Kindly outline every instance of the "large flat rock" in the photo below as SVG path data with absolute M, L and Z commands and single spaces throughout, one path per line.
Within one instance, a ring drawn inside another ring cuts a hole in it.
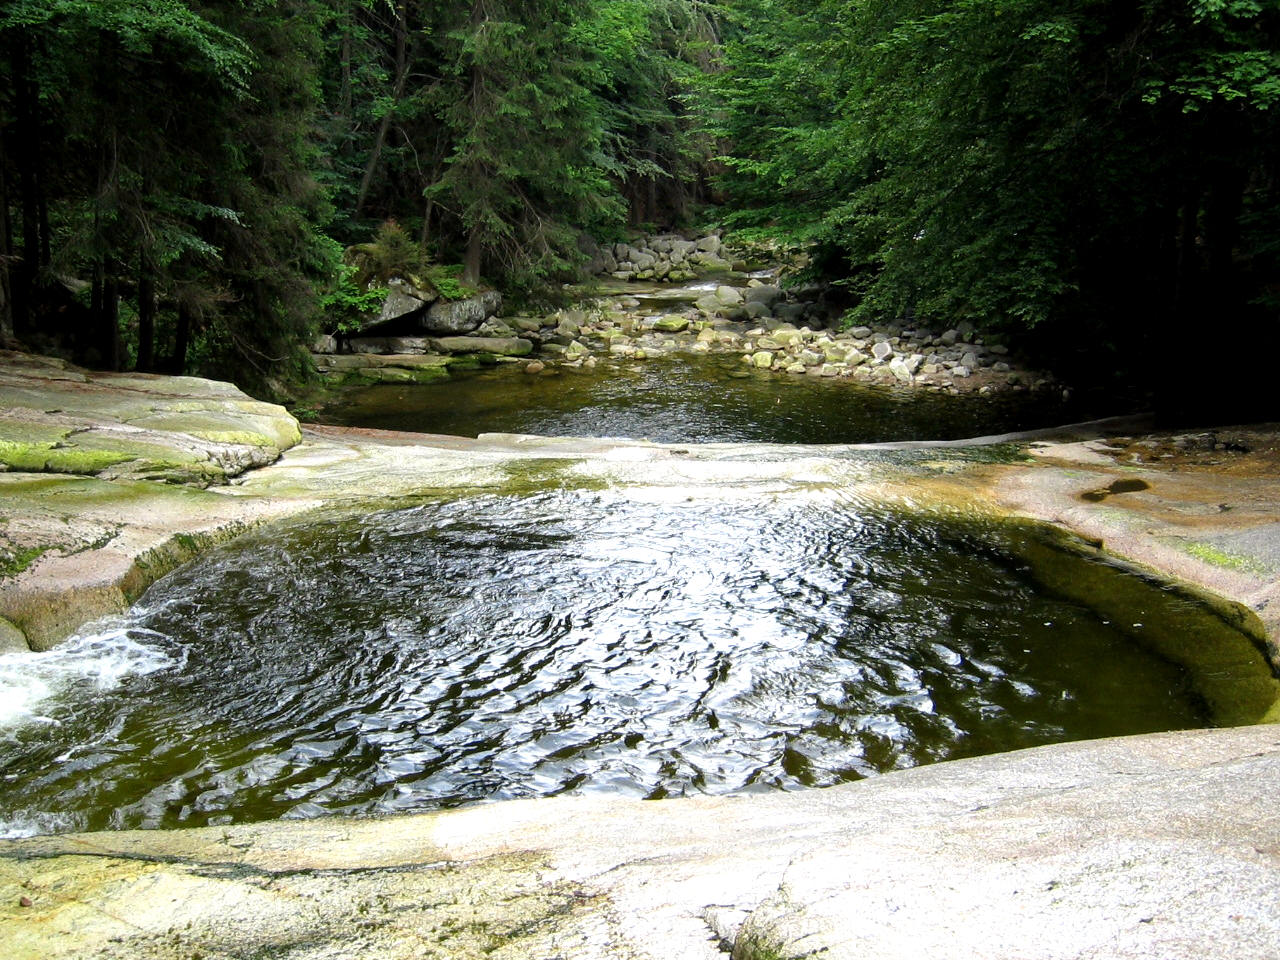
M 150 479 L 205 485 L 225 482 L 249 469 L 269 464 L 302 439 L 298 423 L 283 407 L 254 400 L 232 385 L 198 378 L 90 372 L 53 359 L 6 352 L 0 353 L 0 465 L 15 471 L 84 475 L 110 479 Z
M 924 767 L 840 787 L 796 793 L 658 801 L 566 798 L 482 805 L 458 811 L 384 819 L 281 822 L 179 831 L 86 834 L 13 841 L 0 845 L 0 954 L 12 960 L 75 958 L 404 958 L 557 957 L 566 958 L 769 958 L 1009 960 L 1275 958 L 1280 932 L 1280 728 L 1254 727 L 1219 731 L 1194 731 L 1064 745 Z

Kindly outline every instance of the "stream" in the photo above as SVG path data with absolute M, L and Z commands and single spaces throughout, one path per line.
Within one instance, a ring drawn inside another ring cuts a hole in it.
M 258 530 L 210 552 L 154 584 L 125 616 L 93 625 L 51 652 L 0 655 L 0 837 L 83 830 L 213 825 L 264 819 L 417 811 L 519 797 L 595 792 L 650 798 L 821 787 L 926 763 L 1063 741 L 1251 721 L 1229 701 L 1269 669 L 1245 637 L 1179 595 L 1099 560 L 1059 551 L 1031 526 L 925 515 L 862 500 L 841 483 L 791 482 L 734 493 L 709 481 L 674 487 L 639 473 L 627 485 L 547 478 L 493 493 L 465 492 L 370 510 L 329 510 Z M 698 442 L 814 444 L 976 436 L 1061 422 L 1069 415 L 1059 400 L 954 396 L 744 370 L 739 357 L 683 355 L 531 376 L 512 363 L 431 386 L 350 389 L 324 417 L 345 425 L 464 435 L 505 432 Z M 1181 642 L 1233 650 L 1208 676 L 1176 653 Z M 663 312 L 702 288 L 651 292 L 641 311 Z M 836 456 L 788 448 L 772 458 Z M 1044 555 L 1059 572 L 1046 580 Z
M 9 836 L 52 831 L 217 824 L 264 819 L 427 810 L 473 802 L 581 791 L 659 797 L 823 786 L 924 763 L 1059 741 L 1200 726 L 1216 721 L 1189 671 L 1166 658 L 1146 625 L 1177 623 L 1188 601 L 1108 567 L 1101 574 L 1140 592 L 1121 623 L 1046 590 L 1023 557 L 1033 535 L 1021 526 L 925 519 L 858 502 L 837 491 L 752 498 L 670 498 L 658 492 L 560 489 L 516 495 L 478 495 L 362 514 L 338 513 L 276 526 L 217 549 L 154 585 L 130 614 L 48 653 L 0 657 L 0 686 L 10 710 L 0 720 L 0 828 Z

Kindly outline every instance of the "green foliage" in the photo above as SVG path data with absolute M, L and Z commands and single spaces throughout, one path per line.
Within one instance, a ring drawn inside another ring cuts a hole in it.
M 1199 318 L 1228 312 L 1253 337 L 1274 339 L 1277 263 L 1280 58 L 1280 5 L 1271 0 L 1155 0 L 1133 5 L 1107 0 L 960 0 L 868 0 L 862 3 L 736 0 L 727 6 L 723 69 L 704 84 L 703 109 L 728 147 L 722 184 L 741 207 L 729 220 L 812 246 L 815 263 L 845 287 L 856 320 L 915 317 L 938 327 L 965 321 L 1038 333 L 1049 344 L 1072 339 L 1134 356 L 1183 340 Z M 1272 309 L 1269 320 L 1248 303 Z
M 426 279 L 444 299 L 452 301 L 467 299 L 474 296 L 479 292 L 478 288 L 463 283 L 461 279 L 463 271 L 463 266 L 459 264 L 453 265 L 438 265 L 427 268 Z
M 348 264 L 339 264 L 330 287 L 321 295 L 319 303 L 323 328 L 335 333 L 351 333 L 359 330 L 379 311 L 387 295 L 386 287 L 374 286 L 370 287 L 358 282 L 358 272 L 356 267 Z
M 315 311 L 313 285 L 324 265 L 316 227 L 329 213 L 308 173 L 316 155 L 310 140 L 315 84 L 307 54 L 313 52 L 318 0 L 257 0 L 233 5 L 187 0 L 17 0 L 0 13 L 0 76 L 0 120 L 7 144 L 20 144 L 3 158 L 11 208 L 22 210 L 22 246 L 14 282 L 19 336 L 47 329 L 40 289 L 54 275 L 91 280 L 90 304 L 75 326 L 60 331 L 83 361 L 113 367 L 135 353 L 140 367 L 182 370 L 194 356 L 206 363 L 205 370 L 251 385 L 294 356 L 295 344 L 309 334 Z M 122 337 L 116 334 L 117 316 L 128 324 Z
M 348 247 L 343 256 L 344 263 L 353 267 L 355 287 L 365 288 L 373 284 L 384 286 L 393 278 L 399 277 L 420 282 L 426 275 L 430 260 L 422 245 L 413 240 L 394 219 L 388 219 L 380 225 L 373 241 Z

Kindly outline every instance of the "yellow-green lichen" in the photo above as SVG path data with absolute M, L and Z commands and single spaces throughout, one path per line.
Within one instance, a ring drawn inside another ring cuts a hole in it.
M 0 460 L 13 470 L 27 472 L 48 472 L 87 475 L 95 474 L 132 458 L 127 454 L 113 451 L 43 443 L 28 443 L 8 441 L 0 441 Z
M 1190 555 L 1204 562 L 1220 568 L 1263 577 L 1269 576 L 1274 572 L 1264 564 L 1253 558 L 1231 553 L 1200 541 L 1181 542 L 1180 547 Z

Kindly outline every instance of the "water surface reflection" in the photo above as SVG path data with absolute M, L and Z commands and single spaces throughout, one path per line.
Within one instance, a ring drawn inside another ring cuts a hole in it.
M 148 668 L 97 686 L 84 668 L 70 671 L 26 717 L 5 726 L 0 761 L 6 784 L 0 814 L 12 829 L 124 827 L 424 809 L 478 800 L 590 790 L 649 797 L 823 785 L 935 760 L 1062 740 L 1202 725 L 1204 709 L 1181 670 L 1148 653 L 1087 609 L 1040 595 L 1017 559 L 1017 532 L 924 522 L 904 515 L 856 509 L 832 499 L 641 502 L 616 492 L 555 491 L 526 497 L 487 496 L 271 529 L 217 551 L 158 583 L 116 633 Z M 1179 602 L 1153 589 L 1151 603 Z

